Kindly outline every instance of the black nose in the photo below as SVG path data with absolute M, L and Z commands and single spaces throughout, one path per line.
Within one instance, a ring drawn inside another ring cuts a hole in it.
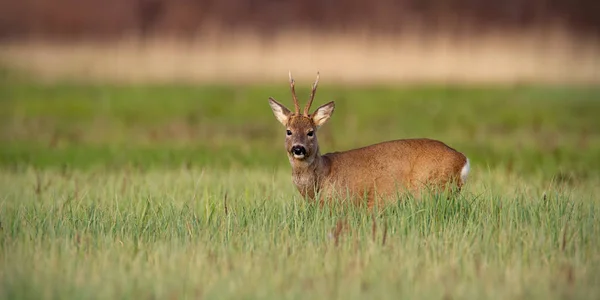
M 306 154 L 306 150 L 304 146 L 298 145 L 294 146 L 293 146 L 291 150 L 294 155 L 304 155 Z

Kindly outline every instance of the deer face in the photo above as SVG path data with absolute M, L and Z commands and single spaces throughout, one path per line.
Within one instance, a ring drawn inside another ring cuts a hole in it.
M 305 113 L 300 113 L 299 105 L 295 94 L 294 85 L 294 81 L 290 75 L 290 84 L 295 107 L 295 112 L 292 113 L 289 109 L 272 98 L 269 98 L 269 103 L 276 118 L 286 129 L 285 134 L 285 145 L 290 161 L 303 161 L 312 162 L 319 150 L 316 133 L 317 129 L 325 123 L 332 115 L 335 106 L 333 101 L 323 105 L 316 109 L 313 114 L 308 114 L 311 105 L 316 91 L 318 81 L 318 77 L 312 88 L 311 97 L 303 112 Z
M 306 159 L 310 160 L 314 154 L 318 152 L 318 145 L 316 135 L 316 127 L 311 118 L 303 116 L 293 116 L 288 119 L 286 130 L 285 146 L 290 158 L 301 160 Z
M 290 159 L 312 161 L 318 152 L 319 148 L 317 140 L 317 130 L 322 125 L 330 118 L 334 110 L 335 105 L 333 101 L 326 104 L 320 107 L 311 115 L 292 114 L 286 107 L 271 98 L 269 102 L 275 116 L 285 127 L 285 147 Z

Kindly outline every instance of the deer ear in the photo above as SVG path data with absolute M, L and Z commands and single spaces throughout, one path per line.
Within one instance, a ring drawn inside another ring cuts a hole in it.
M 272 98 L 269 98 L 269 104 L 277 120 L 285 126 L 287 125 L 287 122 L 291 113 L 289 109 L 288 109 L 283 105 Z
M 315 126 L 319 127 L 325 123 L 330 118 L 334 111 L 335 106 L 334 101 L 325 104 L 316 109 L 312 116 L 313 121 L 315 125 Z

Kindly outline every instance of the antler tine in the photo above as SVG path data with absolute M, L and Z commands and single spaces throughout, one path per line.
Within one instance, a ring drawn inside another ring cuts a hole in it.
M 317 72 L 317 76 L 315 81 L 312 87 L 310 98 L 307 104 L 304 109 L 304 115 L 309 115 L 309 110 L 311 106 L 315 96 L 319 80 L 320 74 L 321 73 Z
M 299 105 L 295 90 L 295 82 L 293 78 L 292 77 L 291 71 L 289 71 L 289 75 L 290 87 L 294 103 L 295 111 L 295 113 L 299 113 L 300 111 L 300 105 Z

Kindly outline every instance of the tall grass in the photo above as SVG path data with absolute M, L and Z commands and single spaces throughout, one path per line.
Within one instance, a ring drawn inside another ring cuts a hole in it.
M 454 199 L 403 200 L 372 212 L 350 207 L 315 207 L 299 198 L 288 180 L 288 172 L 257 170 L 174 170 L 166 172 L 75 172 L 64 174 L 54 171 L 36 171 L 32 169 L 24 172 L 1 172 L 0 182 L 3 193 L 0 209 L 2 224 L 2 298 L 194 298 L 198 297 L 219 298 L 388 298 L 562 298 L 595 299 L 599 296 L 600 264 L 600 226 L 597 220 L 600 209 L 595 182 L 584 182 L 571 190 L 536 178 L 528 181 L 502 173 L 477 170 L 462 196 Z

